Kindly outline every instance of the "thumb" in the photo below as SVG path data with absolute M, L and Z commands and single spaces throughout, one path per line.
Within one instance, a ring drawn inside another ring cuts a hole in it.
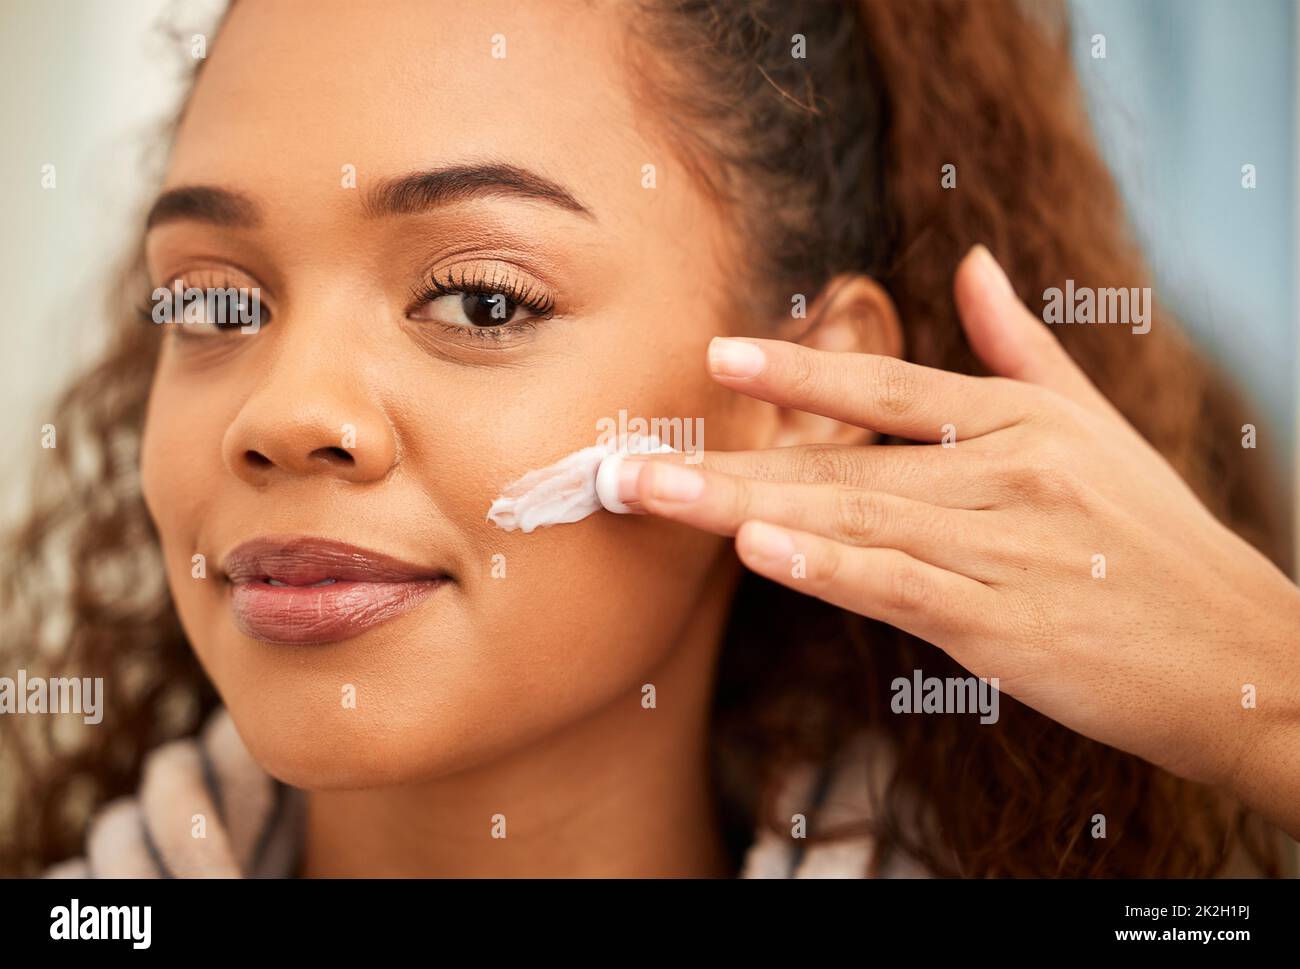
M 995 374 L 1051 388 L 1091 410 L 1114 414 L 1114 409 L 1068 354 L 1042 320 L 1037 317 L 1019 300 L 1007 275 L 988 249 L 982 245 L 975 245 L 959 265 L 954 279 L 954 293 L 959 314 L 969 341 L 978 358 Z

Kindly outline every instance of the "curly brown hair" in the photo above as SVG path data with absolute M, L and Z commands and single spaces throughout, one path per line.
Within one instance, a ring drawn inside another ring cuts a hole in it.
M 753 299 L 769 320 L 789 312 L 791 293 L 815 293 L 838 272 L 870 273 L 889 291 L 904 322 L 907 359 L 948 370 L 982 373 L 963 336 L 951 295 L 951 272 L 973 243 L 984 242 L 999 256 L 1022 297 L 1073 278 L 1079 286 L 1144 286 L 1146 273 L 1111 178 L 1090 141 L 1062 8 L 1047 2 L 1030 12 L 1012 0 L 876 0 L 794 4 L 779 0 L 644 0 L 633 20 L 627 52 L 642 96 L 669 122 L 674 145 L 749 240 Z M 941 875 L 1203 876 L 1222 872 L 1238 858 L 1262 874 L 1280 874 L 1278 834 L 1223 796 L 1086 738 L 1005 697 L 997 727 L 974 727 L 967 718 L 892 715 L 884 685 L 919 668 L 941 677 L 965 672 L 929 643 L 746 574 L 735 601 L 721 660 L 712 739 L 731 848 L 738 859 L 757 821 L 785 833 L 789 820 L 777 815 L 775 780 L 791 762 L 827 759 L 862 727 L 879 732 L 894 750 L 891 775 L 867 828 L 877 839 L 873 870 L 902 855 Z M 63 396 L 55 415 L 60 447 L 47 451 L 35 505 L 0 572 L 0 596 L 14 656 L 29 667 L 104 677 L 112 725 L 60 738 L 57 717 L 4 727 L 0 773 L 20 778 L 11 817 L 0 817 L 0 872 L 29 873 L 75 852 L 88 813 L 99 803 L 134 788 L 144 753 L 165 740 L 191 732 L 219 700 L 188 646 L 172 605 L 137 477 L 139 436 L 158 344 L 149 328 L 122 323 L 102 361 Z M 1139 340 L 1115 327 L 1061 328 L 1061 342 L 1094 382 L 1227 524 L 1284 568 L 1289 565 L 1278 496 L 1238 442 L 1243 410 L 1224 381 L 1198 357 L 1167 314 L 1158 309 L 1151 331 Z M 1106 814 L 1108 838 L 1086 837 L 1093 813 Z M 944 165 L 955 165 L 958 188 L 940 186 Z M 812 831 L 814 842 L 858 830 Z M 791 57 L 795 34 L 803 36 L 806 57 Z

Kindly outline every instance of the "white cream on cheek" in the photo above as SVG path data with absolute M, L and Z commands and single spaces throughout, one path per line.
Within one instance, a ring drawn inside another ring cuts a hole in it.
M 672 447 L 661 443 L 656 436 L 627 433 L 604 444 L 599 444 L 579 450 L 546 467 L 530 471 L 507 487 L 489 508 L 487 519 L 507 531 L 518 529 L 528 534 L 538 527 L 578 521 L 603 508 L 619 513 L 626 513 L 627 509 L 617 498 L 617 470 L 624 454 L 674 451 Z

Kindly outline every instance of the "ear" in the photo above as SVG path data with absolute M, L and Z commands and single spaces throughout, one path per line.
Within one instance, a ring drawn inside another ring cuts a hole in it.
M 792 319 L 781 327 L 780 337 L 816 349 L 834 352 L 867 353 L 901 357 L 904 349 L 903 333 L 896 309 L 889 295 L 877 281 L 864 275 L 840 275 L 831 280 L 810 306 L 807 319 Z M 874 431 L 843 423 L 827 417 L 795 410 L 780 409 L 770 448 L 814 443 L 867 444 L 879 439 Z

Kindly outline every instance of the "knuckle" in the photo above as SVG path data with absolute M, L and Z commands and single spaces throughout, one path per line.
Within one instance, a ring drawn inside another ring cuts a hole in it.
M 1011 464 L 1007 472 L 1008 490 L 1016 497 L 1023 499 L 1027 498 L 1046 505 L 1074 504 L 1082 500 L 1086 492 L 1085 485 L 1073 465 L 1070 456 L 1053 447 L 1039 449 Z
M 832 545 L 828 544 L 816 555 L 815 559 L 808 570 L 816 587 L 826 589 L 835 587 L 841 577 L 842 563 L 841 553 Z
M 731 486 L 728 501 L 733 516 L 737 521 L 746 520 L 750 518 L 763 517 L 753 489 L 742 479 L 738 479 Z
M 1029 475 L 1024 462 L 1017 459 L 1004 458 L 992 461 L 989 470 L 992 487 L 997 507 L 1014 505 L 1024 497 L 1023 485 Z
M 1036 471 L 1037 489 L 1036 495 L 1043 503 L 1053 505 L 1074 505 L 1082 500 L 1084 491 L 1082 483 L 1076 472 L 1069 467 L 1053 462 L 1040 464 Z
M 917 381 L 908 368 L 899 361 L 889 357 L 878 357 L 872 364 L 872 383 L 879 408 L 887 415 L 894 417 L 905 417 L 915 411 L 918 403 L 918 392 Z
M 1052 469 L 1044 463 L 1031 460 L 1021 460 L 1011 465 L 1006 474 L 1007 491 L 1015 498 L 1021 500 L 1037 500 L 1048 495 L 1046 477 Z
M 828 484 L 841 484 L 856 481 L 856 462 L 843 446 L 826 444 L 809 446 L 800 456 L 798 471 L 800 480 L 807 483 Z
M 871 492 L 854 488 L 841 488 L 836 490 L 835 503 L 835 519 L 839 530 L 845 535 L 855 537 L 870 535 L 881 530 L 883 523 L 883 508 L 878 498 Z
M 894 612 L 913 613 L 922 610 L 927 604 L 930 597 L 930 590 L 917 564 L 901 557 L 887 572 L 884 593 L 885 605 Z

